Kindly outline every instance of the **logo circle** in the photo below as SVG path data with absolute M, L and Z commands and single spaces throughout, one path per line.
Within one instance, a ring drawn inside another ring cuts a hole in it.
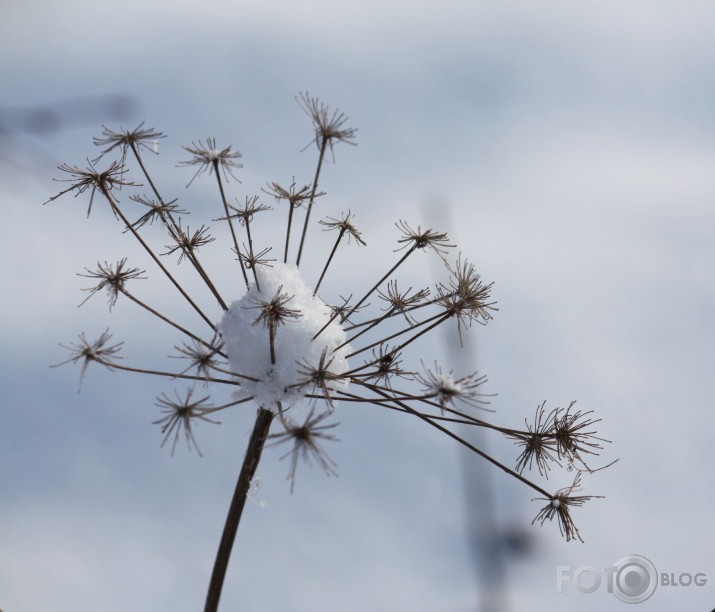
M 658 576 L 655 566 L 646 558 L 640 555 L 630 555 L 617 560 L 614 565 L 616 569 L 614 576 L 613 594 L 620 600 L 626 603 L 640 603 L 650 598 L 656 589 Z

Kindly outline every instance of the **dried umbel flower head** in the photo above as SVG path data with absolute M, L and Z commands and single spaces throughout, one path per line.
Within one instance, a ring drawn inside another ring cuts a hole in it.
M 575 477 L 573 483 L 568 487 L 563 488 L 556 492 L 553 497 L 536 499 L 544 499 L 548 502 L 539 512 L 531 523 L 539 522 L 542 526 L 547 520 L 551 521 L 555 518 L 557 518 L 562 535 L 569 541 L 577 539 L 584 542 L 573 520 L 571 513 L 572 508 L 581 506 L 591 499 L 600 498 L 604 496 L 594 496 L 574 495 L 574 493 L 580 491 L 581 472 L 578 472 Z
M 133 130 L 122 130 L 114 131 L 103 125 L 102 137 L 92 139 L 95 145 L 104 148 L 100 154 L 93 160 L 96 164 L 103 156 L 117 149 L 121 149 L 121 156 L 120 163 L 124 164 L 127 156 L 128 150 L 136 151 L 140 148 L 158 155 L 158 150 L 159 140 L 165 138 L 165 135 L 151 128 L 143 128 L 144 121 L 138 127 Z
M 115 359 L 121 359 L 118 354 L 123 344 L 123 341 L 113 345 L 108 345 L 109 340 L 111 340 L 112 336 L 107 328 L 99 337 L 96 341 L 92 342 L 88 341 L 84 333 L 79 333 L 79 343 L 71 343 L 70 346 L 59 345 L 70 351 L 70 358 L 60 363 L 56 364 L 51 367 L 55 367 L 69 363 L 82 363 L 82 368 L 80 378 L 80 387 L 85 377 L 89 364 L 93 362 L 103 365 L 111 370 L 118 365 Z
M 540 474 L 547 477 L 552 463 L 561 466 L 561 459 L 566 460 L 568 468 L 588 472 L 595 472 L 584 461 L 582 454 L 596 456 L 603 448 L 600 442 L 610 442 L 595 435 L 596 431 L 590 428 L 601 420 L 592 419 L 587 416 L 593 412 L 572 411 L 576 402 L 572 401 L 567 409 L 557 407 L 546 414 L 545 401 L 537 408 L 533 426 L 526 423 L 527 431 L 516 431 L 506 434 L 524 448 L 517 462 L 517 469 L 520 473 L 536 464 Z
M 104 264 L 98 263 L 95 271 L 85 268 L 87 274 L 77 274 L 80 276 L 99 280 L 99 283 L 93 287 L 85 290 L 91 293 L 81 304 L 85 302 L 97 292 L 106 289 L 108 297 L 110 311 L 117 301 L 120 293 L 125 293 L 125 286 L 128 281 L 134 279 L 146 279 L 144 275 L 145 271 L 134 268 L 125 268 L 127 262 L 127 258 L 122 258 L 114 267 L 110 264 L 106 262 Z
M 437 363 L 418 374 L 402 365 L 406 347 L 431 349 L 423 341 L 444 324 L 455 323 L 460 336 L 475 322 L 485 326 L 497 310 L 490 283 L 484 283 L 473 265 L 459 253 L 455 260 L 448 257 L 455 247 L 445 232 L 399 220 L 394 258 L 364 286 L 355 275 L 343 274 L 352 284 L 348 296 L 335 306 L 328 288 L 335 281 L 337 264 L 346 248 L 366 248 L 367 244 L 352 212 L 328 215 L 316 224 L 336 236 L 320 267 L 300 267 L 304 250 L 316 247 L 307 240 L 312 208 L 328 204 L 329 196 L 318 189 L 325 153 L 339 143 L 355 145 L 355 129 L 346 126 L 347 116 L 305 93 L 298 100 L 312 120 L 318 154 L 313 180 L 284 186 L 272 180 L 262 192 L 289 206 L 277 206 L 273 215 L 283 215 L 287 223 L 255 214 L 272 210 L 251 193 L 228 199 L 224 182 L 242 167 L 242 154 L 228 146 L 219 148 L 213 138 L 183 148 L 193 157 L 179 164 L 196 170 L 189 184 L 208 171 L 216 180 L 220 230 L 211 233 L 201 221 L 193 232 L 182 222 L 186 211 L 162 195 L 141 154 L 161 133 L 141 125 L 133 131 L 105 131 L 94 143 L 105 148 L 100 156 L 120 154 L 104 171 L 62 164 L 60 170 L 71 175 L 70 186 L 59 194 L 90 192 L 90 210 L 95 196 L 101 197 L 121 224 L 121 230 L 133 236 L 164 278 L 190 314 L 162 312 L 128 289 L 128 281 L 144 277 L 145 271 L 130 267 L 124 257 L 114 267 L 106 262 L 82 275 L 97 281 L 89 295 L 106 289 L 111 309 L 121 293 L 161 325 L 171 326 L 182 340 L 173 347 L 189 365 L 179 371 L 124 365 L 116 357 L 122 343 L 111 345 L 108 330 L 92 343 L 81 334 L 79 343 L 71 345 L 69 362 L 82 364 L 82 379 L 91 361 L 112 369 L 201 385 L 223 394 L 232 391 L 231 400 L 217 405 L 209 404 L 209 391 L 196 401 L 192 390 L 158 397 L 163 445 L 172 437 L 172 453 L 182 432 L 188 446 L 198 449 L 193 426 L 217 412 L 254 406 L 256 419 L 239 477 L 209 589 L 206 610 L 215 610 L 238 521 L 267 440 L 293 443 L 288 477 L 294 490 L 298 460 L 315 461 L 327 474 L 335 474 L 335 464 L 320 447 L 322 441 L 336 441 L 329 416 L 356 404 L 397 411 L 442 432 L 542 495 L 550 504 L 536 516 L 542 523 L 557 515 L 566 539 L 580 538 L 569 511 L 591 497 L 573 495 L 581 480 L 553 495 L 522 474 L 535 463 L 541 476 L 560 462 L 592 474 L 583 457 L 598 454 L 605 440 L 596 437 L 591 413 L 559 408 L 546 414 L 542 403 L 533 426 L 518 431 L 485 421 L 484 374 L 446 371 Z M 484 428 L 515 440 L 524 447 L 514 470 L 471 443 L 457 429 L 465 426 Z M 437 256 L 447 277 L 433 285 L 426 278 L 421 289 L 401 288 L 396 277 L 407 260 Z M 201 260 L 206 250 L 227 242 L 226 254 L 234 267 L 227 278 L 217 279 Z M 254 243 L 253 224 L 261 222 L 280 229 L 276 244 L 282 245 L 282 262 L 267 258 L 272 246 Z M 140 186 L 122 179 L 130 162 L 143 174 L 151 194 L 132 192 L 124 202 L 117 191 Z M 168 238 L 167 250 L 160 256 L 145 231 L 155 219 Z M 304 217 L 298 248 L 291 241 L 295 215 Z M 180 281 L 194 272 L 199 286 Z M 126 206 L 139 207 L 138 215 L 125 213 Z M 185 263 L 180 275 L 172 267 Z M 165 257 L 178 253 L 178 262 Z M 273 424 L 282 431 L 269 433 Z
M 308 92 L 299 93 L 298 100 L 300 105 L 312 120 L 315 131 L 315 137 L 314 141 L 317 147 L 324 150 L 327 145 L 331 148 L 338 142 L 354 145 L 357 129 L 344 126 L 349 119 L 345 114 L 336 109 L 331 113 L 329 107 L 324 104 L 316 97 L 311 97 Z
M 213 406 L 205 402 L 209 399 L 208 395 L 198 400 L 191 401 L 194 389 L 190 388 L 186 390 L 186 396 L 182 399 L 178 391 L 174 392 L 177 399 L 173 400 L 163 393 L 157 400 L 156 404 L 165 416 L 153 422 L 161 426 L 161 431 L 164 435 L 161 447 L 165 445 L 168 439 L 174 434 L 171 453 L 173 455 L 182 430 L 189 449 L 193 446 L 200 456 L 201 452 L 193 435 L 192 424 L 197 421 L 203 421 L 215 424 L 221 423 L 210 419 L 205 415 L 212 412 Z
M 55 179 L 61 182 L 70 182 L 71 186 L 48 199 L 46 203 L 53 201 L 70 191 L 75 191 L 75 197 L 91 189 L 90 199 L 87 211 L 87 217 L 90 216 L 95 194 L 98 189 L 105 196 L 114 189 L 124 186 L 136 186 L 136 184 L 122 179 L 126 171 L 122 163 L 114 161 L 104 170 L 99 172 L 90 161 L 85 169 L 75 165 L 61 164 L 58 169 L 70 175 L 70 178 Z
M 138 229 L 147 224 L 153 224 L 154 220 L 159 219 L 165 226 L 171 226 L 172 213 L 177 215 L 186 214 L 187 211 L 180 209 L 175 203 L 176 199 L 170 202 L 166 202 L 153 200 L 145 196 L 135 195 L 131 195 L 130 199 L 150 209 L 139 217 L 132 225 L 133 228 Z M 126 229 L 125 232 L 130 230 Z
M 218 174 L 219 168 L 223 173 L 224 177 L 227 181 L 229 176 L 238 181 L 238 178 L 234 175 L 233 170 L 242 168 L 244 166 L 236 160 L 243 158 L 239 151 L 231 151 L 231 145 L 222 149 L 217 148 L 215 138 L 209 137 L 205 146 L 200 140 L 191 144 L 193 145 L 182 147 L 193 156 L 190 160 L 179 162 L 179 166 L 198 166 L 198 169 L 187 186 L 188 186 L 199 176 L 205 172 L 215 173 L 218 179 Z
M 451 371 L 445 373 L 440 366 L 435 363 L 434 370 L 425 369 L 425 375 L 417 374 L 416 378 L 423 386 L 423 391 L 426 397 L 434 398 L 443 410 L 448 406 L 455 408 L 457 401 L 476 407 L 481 404 L 488 404 L 488 401 L 481 399 L 482 395 L 475 390 L 487 381 L 486 376 L 475 373 L 456 379 Z
M 189 360 L 189 365 L 180 374 L 184 374 L 193 368 L 195 368 L 197 374 L 204 377 L 206 385 L 209 381 L 213 370 L 218 369 L 220 361 L 218 357 L 221 351 L 221 347 L 214 344 L 203 343 L 191 338 L 190 343 L 182 342 L 180 346 L 174 346 L 174 349 L 180 354 L 177 356 L 169 356 Z M 220 340 L 216 337 L 212 342 L 220 344 Z
M 327 412 L 315 416 L 312 408 L 305 420 L 301 425 L 294 424 L 289 418 L 285 422 L 285 430 L 281 433 L 269 435 L 268 440 L 273 439 L 272 445 L 292 442 L 293 446 L 288 452 L 281 456 L 281 461 L 290 455 L 290 465 L 287 479 L 291 480 L 291 494 L 294 490 L 296 472 L 299 459 L 308 465 L 312 465 L 312 459 L 316 462 L 328 476 L 338 476 L 334 468 L 338 465 L 326 454 L 319 441 L 338 441 L 337 436 L 327 432 L 339 425 L 339 423 L 321 424 L 331 414 Z

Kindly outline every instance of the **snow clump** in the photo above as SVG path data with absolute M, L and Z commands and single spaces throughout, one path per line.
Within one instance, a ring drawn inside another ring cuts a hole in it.
M 331 309 L 307 287 L 297 267 L 291 264 L 274 262 L 270 265 L 257 268 L 258 286 L 254 283 L 240 299 L 232 303 L 224 315 L 219 327 L 231 370 L 239 374 L 253 378 L 258 381 L 239 378 L 242 390 L 235 395 L 239 399 L 253 396 L 255 403 L 273 411 L 278 411 L 277 401 L 285 409 L 308 403 L 305 394 L 323 395 L 323 390 L 309 381 L 310 371 L 319 370 L 323 353 L 323 369 L 329 372 L 331 380 L 325 383 L 332 397 L 334 391 L 347 389 L 347 379 L 332 380 L 333 375 L 339 375 L 349 371 L 347 356 L 351 350 L 349 344 L 334 350 L 346 341 L 346 334 L 339 323 L 339 317 L 328 324 L 332 314 Z M 285 297 L 285 308 L 298 312 L 279 321 L 275 335 L 275 364 L 271 364 L 270 338 L 267 320 L 260 320 L 263 304 L 268 304 L 279 295 Z M 325 326 L 317 339 L 312 337 Z

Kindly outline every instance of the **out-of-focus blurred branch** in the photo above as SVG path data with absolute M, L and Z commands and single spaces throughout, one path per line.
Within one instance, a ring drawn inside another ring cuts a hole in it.
M 135 115 L 138 108 L 136 100 L 131 96 L 120 94 L 100 96 L 88 96 L 34 105 L 14 105 L 10 106 L 0 105 L 0 136 L 15 135 L 40 135 L 63 129 L 110 120 L 126 120 Z
M 474 610 L 478 612 L 505 612 L 509 611 L 509 565 L 518 559 L 536 553 L 534 540 L 532 534 L 514 523 L 500 517 L 492 471 L 487 463 L 478 460 L 470 453 L 460 452 L 464 482 L 464 495 L 466 524 L 465 529 L 468 539 L 478 595 Z M 446 364 L 457 371 L 461 369 L 460 364 L 469 363 L 469 369 L 473 369 L 477 358 L 476 342 L 473 333 L 460 338 L 456 329 L 444 331 L 442 336 L 446 351 Z M 445 202 L 433 202 L 423 208 L 430 221 L 438 219 L 451 232 L 450 205 Z M 481 449 L 488 449 L 489 441 L 485 429 L 463 426 L 462 436 Z
M 59 130 L 75 128 L 91 124 L 97 126 L 103 122 L 129 120 L 138 113 L 139 104 L 133 96 L 122 94 L 113 94 L 98 96 L 86 96 L 44 103 L 21 105 L 0 105 L 0 166 L 7 165 L 24 172 L 31 172 L 45 161 L 57 166 L 57 159 L 42 141 L 36 140 Z

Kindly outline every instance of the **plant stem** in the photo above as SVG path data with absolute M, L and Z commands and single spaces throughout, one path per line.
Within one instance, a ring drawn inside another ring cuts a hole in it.
M 102 186 L 100 190 L 110 204 L 112 209 L 152 258 L 157 265 L 187 301 L 212 329 L 215 333 L 216 326 L 201 310 L 161 262 L 148 244 L 142 238 L 126 217 L 120 208 L 117 200 L 113 197 L 108 189 Z
M 379 286 L 406 260 L 417 247 L 414 244 L 385 275 L 370 289 L 356 305 L 352 307 L 349 313 L 345 316 L 343 320 L 347 320 L 353 313 L 357 311 L 360 307 Z
M 327 145 L 329 140 L 326 136 L 323 136 L 321 143 L 319 157 L 315 175 L 313 182 L 311 195 L 309 201 L 303 228 L 296 262 L 296 266 L 299 267 L 301 259 L 310 217 L 318 186 L 318 183 Z
M 138 305 L 183 333 L 197 342 L 216 352 L 216 353 L 227 359 L 227 355 L 221 351 L 217 350 L 215 346 L 199 337 L 173 321 L 131 294 L 125 288 L 120 288 L 121 293 Z
M 248 492 L 259 462 L 274 414 L 263 407 L 259 407 L 255 424 L 247 449 L 228 513 L 215 561 L 207 595 L 204 612 L 217 612 L 224 580 L 231 553 Z
M 247 290 L 249 287 L 249 282 L 243 262 L 235 231 L 232 222 L 219 170 L 219 164 L 218 160 L 214 160 L 213 165 L 214 173 L 218 183 L 220 193 L 226 216 L 226 220 L 229 226 L 235 249 Z
M 331 262 L 333 258 L 339 244 L 345 232 L 345 228 L 343 226 L 340 230 L 339 234 L 322 272 L 314 290 L 313 295 L 315 296 L 317 292 Z
M 187 256 L 194 266 L 196 270 L 205 282 L 210 291 L 214 294 L 224 312 L 229 309 L 218 292 L 216 288 L 201 265 L 194 251 L 189 249 Z M 149 174 L 144 164 L 138 148 L 135 142 L 131 142 L 130 145 L 133 153 L 143 173 L 159 202 L 164 206 L 165 203 Z M 169 210 L 166 215 L 171 224 L 169 227 L 165 219 L 164 222 L 171 230 L 172 227 L 177 236 L 180 235 L 180 229 Z
M 287 263 L 288 259 L 288 255 L 290 235 L 294 210 L 293 202 L 289 199 L 288 201 L 289 207 L 288 225 L 287 225 L 285 245 L 284 256 L 284 263 Z
M 445 427 L 436 422 L 429 416 L 418 411 L 401 401 L 393 400 L 396 405 L 435 428 L 439 430 L 479 455 L 511 476 L 519 480 L 536 491 L 540 493 L 550 500 L 554 500 L 555 496 L 551 494 L 536 484 L 492 457 L 488 454 L 470 443 L 466 440 Z M 372 388 L 373 391 L 385 398 L 389 398 L 389 394 L 377 388 Z M 363 384 L 364 387 L 370 388 L 369 384 Z

